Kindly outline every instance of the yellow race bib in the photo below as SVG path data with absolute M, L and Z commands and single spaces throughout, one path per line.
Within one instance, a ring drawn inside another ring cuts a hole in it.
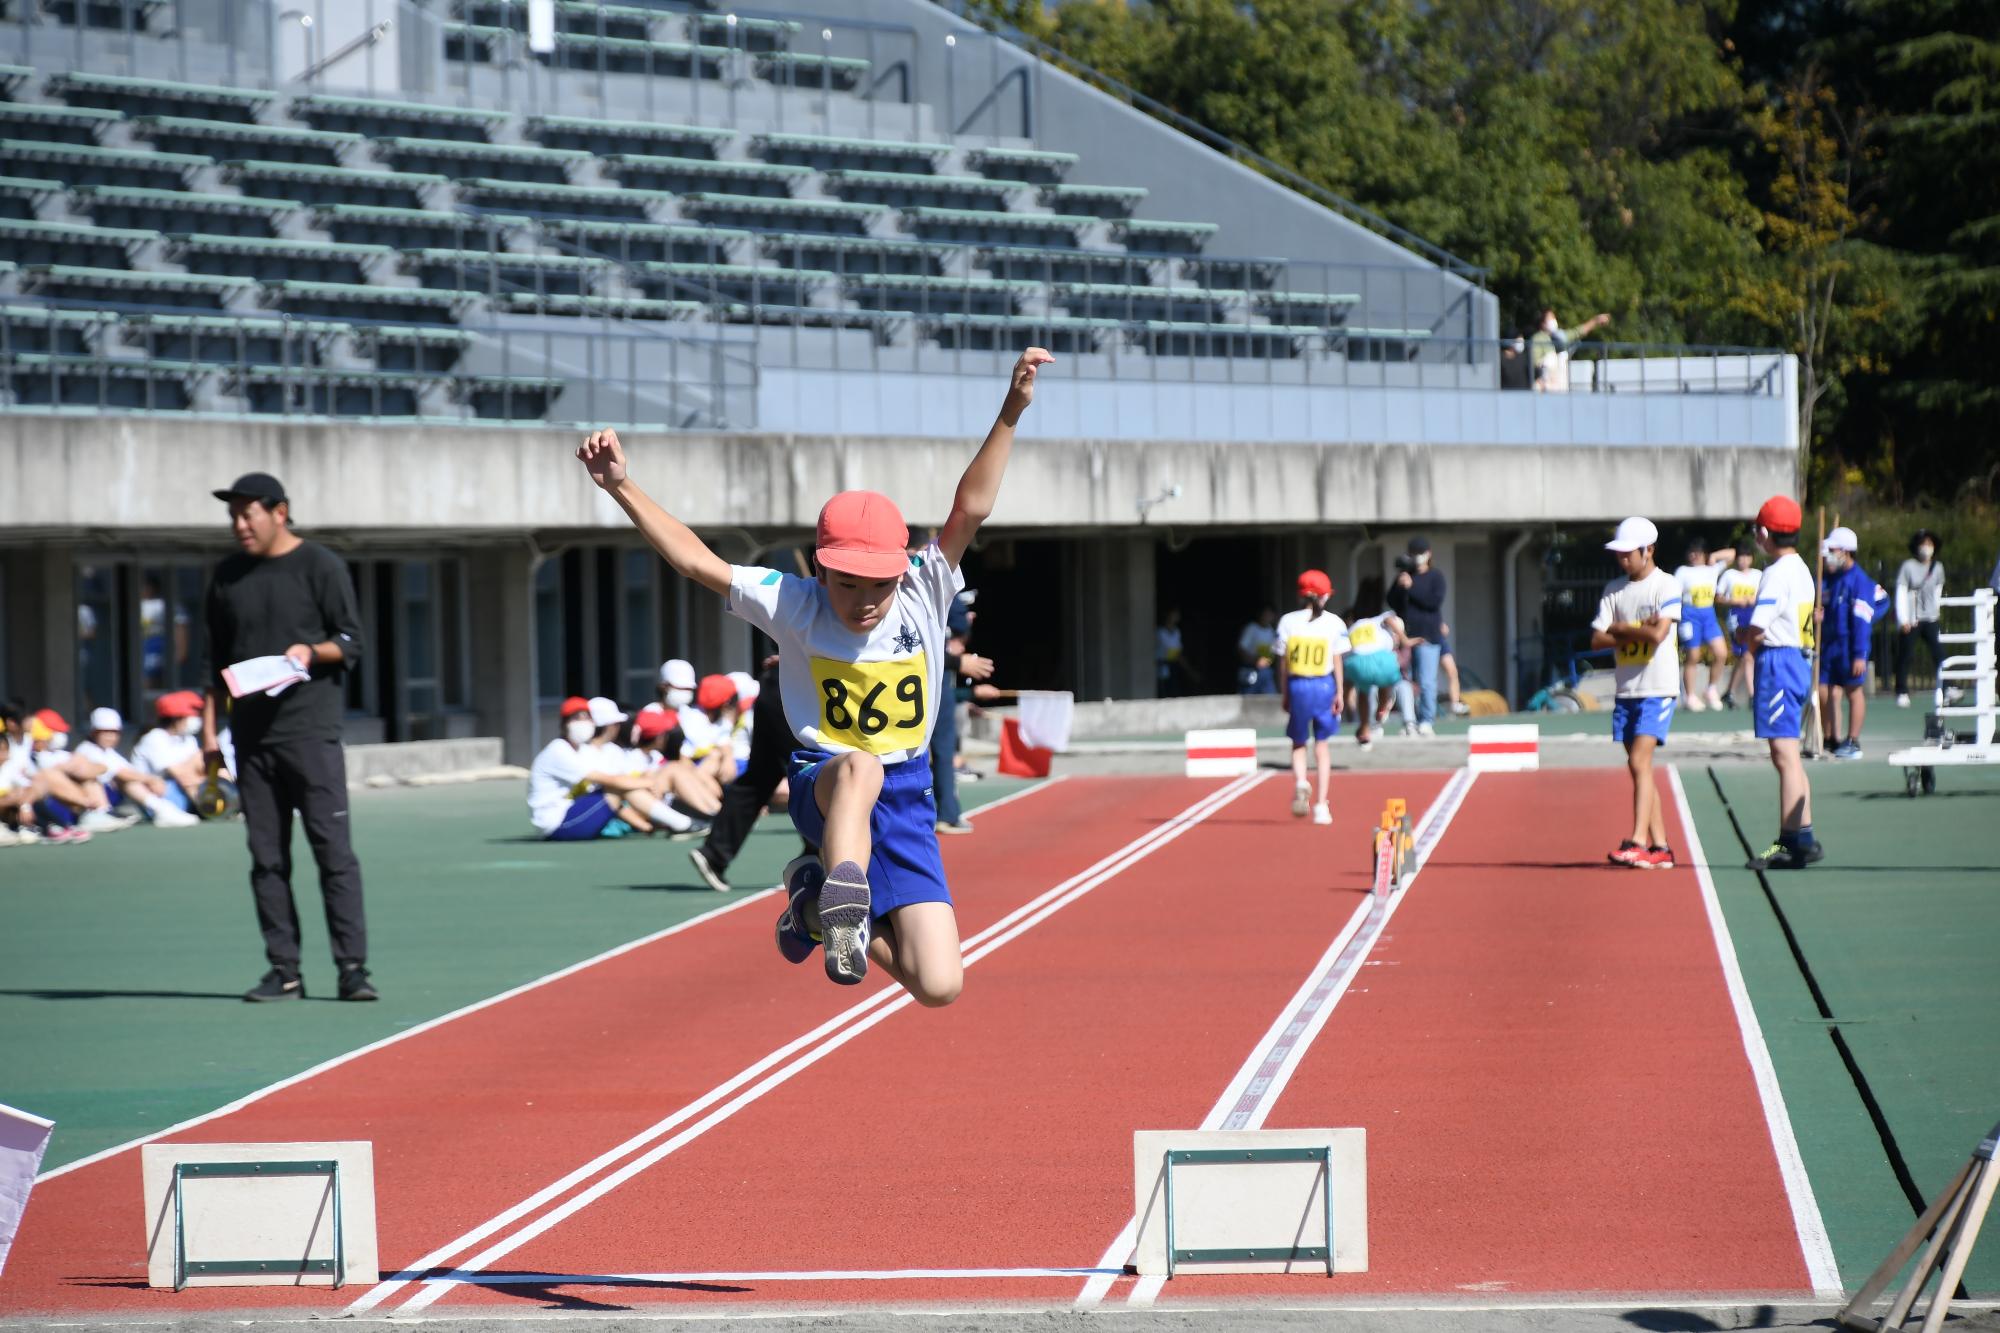
M 1357 653 L 1375 652 L 1384 646 L 1384 636 L 1379 626 L 1365 623 L 1354 626 L 1350 633 L 1350 648 Z
M 1809 649 L 1816 647 L 1817 635 L 1817 626 L 1813 616 L 1814 607 L 1812 602 L 1798 604 L 1797 617 L 1802 647 Z
M 1290 675 L 1297 677 L 1324 677 L 1331 673 L 1332 667 L 1329 641 L 1323 638 L 1299 637 L 1289 641 L 1287 645 L 1287 668 Z
M 1616 665 L 1624 667 L 1642 667 L 1652 662 L 1659 644 L 1627 640 L 1618 643 L 1616 650 Z M 1639 628 L 1641 622 L 1626 622 L 1630 628 Z
M 1698 586 L 1688 591 L 1686 601 L 1696 608 L 1707 608 L 1712 606 L 1714 590 L 1711 586 Z
M 827 742 L 876 755 L 922 747 L 929 715 L 927 655 L 921 651 L 907 658 L 863 663 L 840 661 L 815 656 L 810 659 L 811 670 L 820 698 L 817 728 Z

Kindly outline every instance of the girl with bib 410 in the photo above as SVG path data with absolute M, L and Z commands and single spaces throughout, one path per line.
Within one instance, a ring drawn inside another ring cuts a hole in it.
M 788 962 L 803 963 L 821 949 L 827 976 L 839 984 L 858 984 L 873 961 L 927 1007 L 951 1004 L 962 988 L 961 942 L 938 846 L 928 742 L 941 710 L 952 707 L 944 683 L 947 611 L 964 584 L 961 559 L 995 503 L 1019 419 L 1032 401 L 1037 371 L 1054 358 L 1042 348 L 1027 348 L 1015 365 L 1000 414 L 958 484 L 950 513 L 935 539 L 919 553 L 909 553 L 907 527 L 891 499 L 873 491 L 845 491 L 825 502 L 817 524 L 814 578 L 762 567 L 730 565 L 637 486 L 615 431 L 594 431 L 576 452 L 595 483 L 611 495 L 675 572 L 725 598 L 727 609 L 776 641 L 783 710 L 802 749 L 791 757 L 789 812 L 798 831 L 821 855 L 797 859 L 785 868 L 786 905 L 777 922 L 777 946 Z

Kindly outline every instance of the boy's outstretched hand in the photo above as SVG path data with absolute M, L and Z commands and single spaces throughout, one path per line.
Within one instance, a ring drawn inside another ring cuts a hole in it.
M 1024 351 L 1012 370 L 1009 391 L 1001 415 L 1010 426 L 1015 425 L 1032 401 L 1036 374 L 1039 367 L 1054 362 L 1053 354 L 1041 347 L 1030 347 Z
M 626 460 L 615 430 L 607 429 L 589 433 L 575 454 L 585 466 L 594 483 L 602 488 L 609 489 L 623 482 L 627 477 Z

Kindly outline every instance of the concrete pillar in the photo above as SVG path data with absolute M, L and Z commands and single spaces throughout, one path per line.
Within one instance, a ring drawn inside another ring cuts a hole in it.
M 1499 689 L 1503 687 L 1505 654 L 1500 642 L 1505 631 L 1500 570 L 1492 537 L 1483 533 L 1455 534 L 1452 541 L 1455 615 L 1448 620 L 1452 628 L 1454 652 L 1459 660 L 1463 690 L 1473 688 L 1465 673 L 1475 676 L 1488 688 Z
M 528 765 L 542 741 L 542 729 L 536 711 L 536 639 L 534 621 L 534 564 L 524 544 L 468 553 L 466 564 L 470 620 L 477 628 L 470 665 L 472 702 L 479 735 L 501 737 L 505 763 Z
M 1108 537 L 1070 542 L 1075 614 L 1072 637 L 1073 648 L 1072 685 L 1079 700 L 1154 697 L 1157 687 L 1153 656 L 1155 621 L 1155 547 L 1152 537 Z
M 53 706 L 66 713 L 74 713 L 81 700 L 76 670 L 76 606 L 74 561 L 70 549 L 58 545 L 9 550 L 0 556 L 0 577 L 4 577 L 5 659 L 0 663 L 5 691 L 28 702 L 32 707 Z

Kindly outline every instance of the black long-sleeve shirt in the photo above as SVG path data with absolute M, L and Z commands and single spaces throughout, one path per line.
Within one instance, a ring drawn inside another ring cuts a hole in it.
M 231 702 L 229 716 L 233 741 L 238 750 L 298 739 L 338 739 L 340 735 L 346 670 L 360 659 L 363 643 L 355 596 L 344 562 L 329 549 L 307 540 L 283 556 L 262 558 L 240 553 L 224 558 L 215 569 L 206 598 L 208 674 L 220 702 L 229 698 L 219 676 L 224 667 L 249 658 L 278 655 L 294 644 L 336 643 L 343 651 L 342 663 L 312 665 L 310 677 L 274 698 L 258 693 Z
M 1407 635 L 1433 643 L 1441 643 L 1443 638 L 1443 611 L 1447 589 L 1445 576 L 1436 568 L 1426 568 L 1411 575 L 1411 583 L 1407 589 L 1392 583 L 1388 598 L 1389 605 L 1403 621 Z

